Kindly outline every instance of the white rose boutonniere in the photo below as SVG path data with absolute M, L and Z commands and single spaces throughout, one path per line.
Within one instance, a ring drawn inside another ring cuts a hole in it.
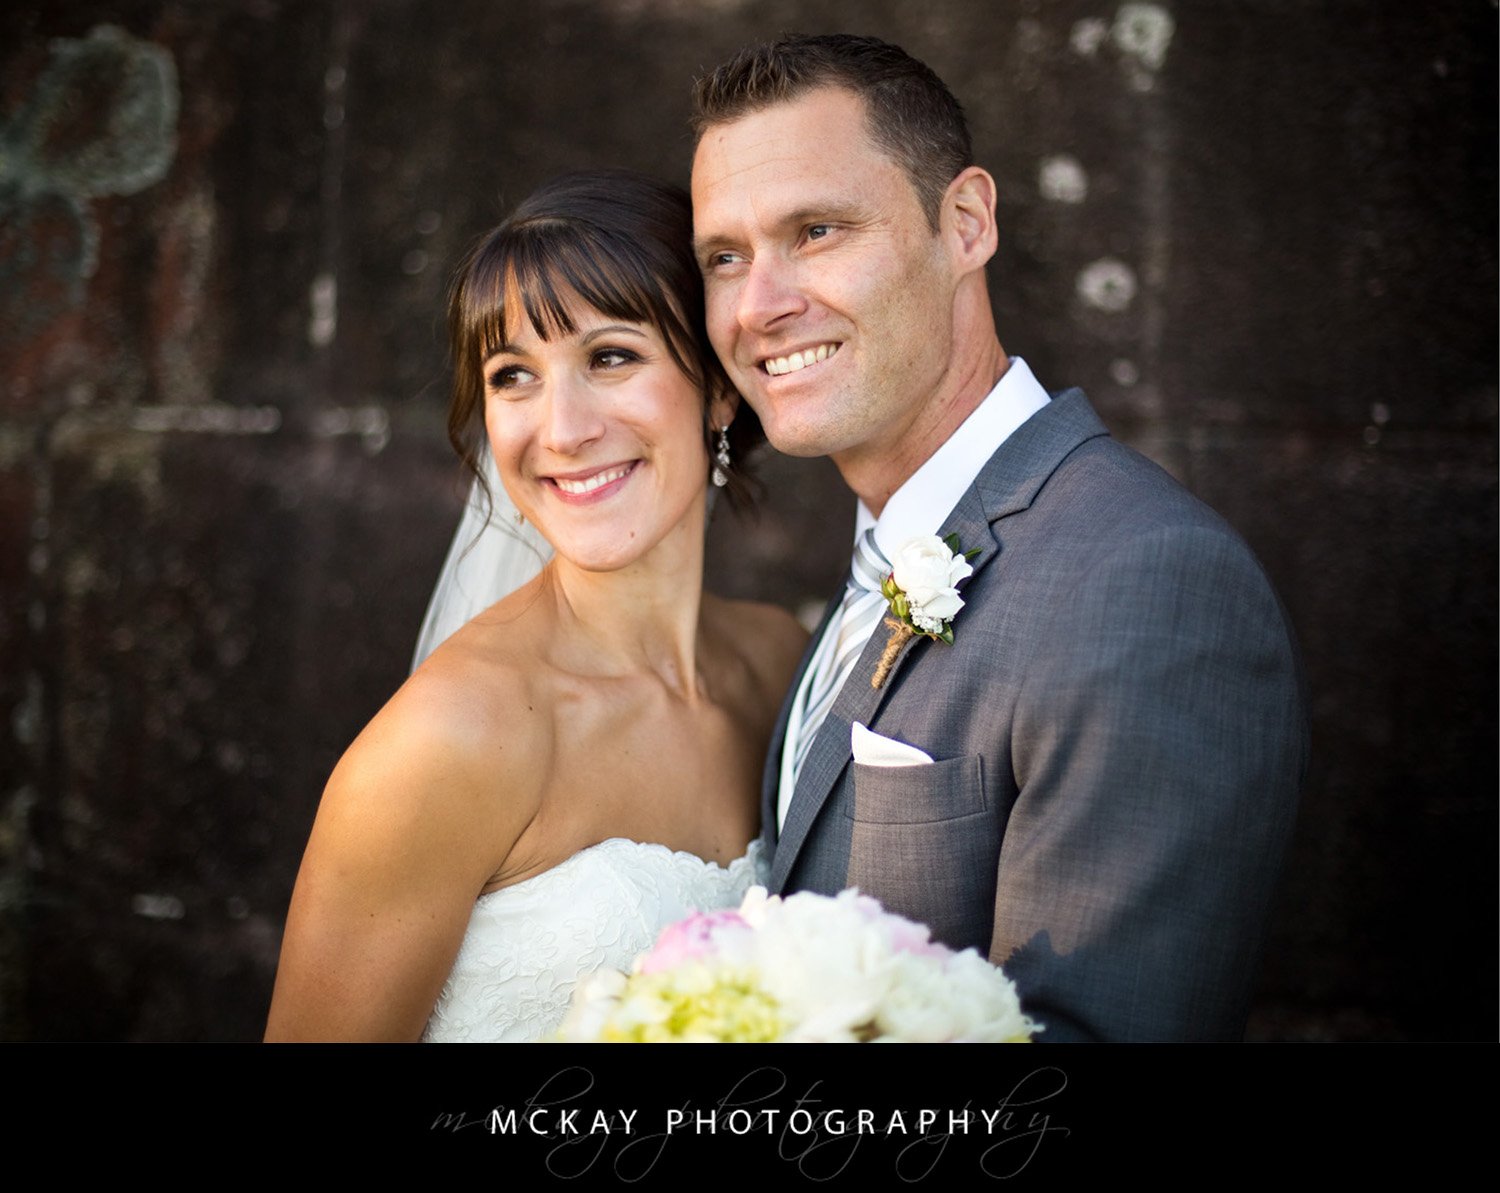
M 905 644 L 919 635 L 951 644 L 955 641 L 951 622 L 965 604 L 956 587 L 973 573 L 969 561 L 979 550 L 963 551 L 955 534 L 945 536 L 929 535 L 915 537 L 901 547 L 881 588 L 891 611 L 884 624 L 892 631 L 871 682 L 874 688 L 881 687 Z

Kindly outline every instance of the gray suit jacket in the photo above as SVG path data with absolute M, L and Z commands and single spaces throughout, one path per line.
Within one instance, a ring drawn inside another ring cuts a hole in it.
M 1061 393 L 1000 446 L 940 530 L 979 550 L 954 624 L 954 646 L 918 638 L 878 692 L 869 682 L 887 633 L 878 629 L 811 746 L 779 842 L 775 830 L 776 785 L 790 696 L 776 730 L 762 790 L 766 841 L 774 850 L 772 889 L 832 892 L 853 885 L 957 947 L 975 947 L 1006 968 L 1047 1040 L 1233 1039 L 1242 1035 L 1264 923 L 1290 835 L 1307 754 L 1305 709 L 1295 647 L 1283 610 L 1253 555 L 1228 525 L 1149 461 L 1112 440 L 1080 390 Z M 853 721 L 928 752 L 934 764 L 892 769 L 853 764 L 849 740 Z

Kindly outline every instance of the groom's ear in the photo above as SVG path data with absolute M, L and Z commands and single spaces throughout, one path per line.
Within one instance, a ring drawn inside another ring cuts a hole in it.
M 940 232 L 951 248 L 960 273 L 982 270 L 998 248 L 998 234 L 996 216 L 997 188 L 993 177 L 979 166 L 970 166 L 956 176 L 945 193 L 941 210 Z

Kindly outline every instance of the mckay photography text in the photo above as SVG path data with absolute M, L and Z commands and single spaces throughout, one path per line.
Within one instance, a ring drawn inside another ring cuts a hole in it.
M 827 1180 L 854 1165 L 886 1164 L 906 1182 L 965 1172 L 999 1180 L 1016 1177 L 1066 1144 L 1071 1128 L 1057 1116 L 1068 1076 L 1057 1066 L 1042 1066 L 982 1097 L 966 1096 L 952 1102 L 933 1092 L 914 1093 L 906 1104 L 866 1104 L 840 1095 L 831 1082 L 816 1078 L 798 1085 L 776 1066 L 761 1066 L 725 1080 L 716 1096 L 645 1105 L 609 1096 L 586 1066 L 570 1066 L 542 1080 L 531 1094 L 478 1110 L 441 1110 L 430 1125 L 433 1132 L 487 1135 L 503 1146 L 533 1149 L 551 1176 L 565 1178 L 610 1168 L 624 1180 L 637 1180 L 661 1166 L 669 1169 L 674 1143 L 691 1139 L 695 1155 L 706 1146 L 724 1149 L 724 1158 L 785 1164 L 807 1177 Z

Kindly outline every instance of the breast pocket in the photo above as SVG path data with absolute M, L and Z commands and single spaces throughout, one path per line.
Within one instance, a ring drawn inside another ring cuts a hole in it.
M 991 939 L 1001 822 L 985 790 L 982 758 L 969 756 L 909 767 L 878 767 L 852 763 L 853 800 L 845 803 L 845 815 L 852 821 L 848 884 L 878 898 L 887 909 L 929 925 L 934 937 L 955 948 L 974 947 L 987 954 Z
M 987 806 L 984 792 L 982 760 L 979 756 L 967 756 L 918 765 L 886 767 L 853 763 L 854 801 L 846 807 L 846 815 L 857 822 L 888 824 L 914 824 L 948 820 L 984 812 Z

